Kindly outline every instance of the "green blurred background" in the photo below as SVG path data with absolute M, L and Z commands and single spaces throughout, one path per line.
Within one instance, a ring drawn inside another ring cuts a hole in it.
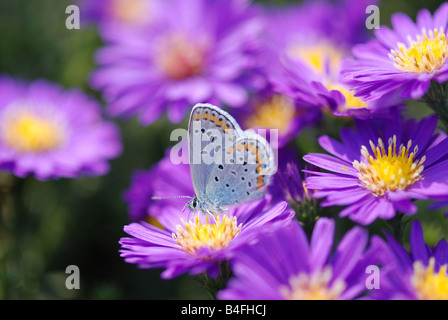
M 162 158 L 164 150 L 170 145 L 169 133 L 177 127 L 164 118 L 149 127 L 141 127 L 136 120 L 124 121 L 113 119 L 121 129 L 124 148 L 122 156 L 112 161 L 109 175 L 97 178 L 66 179 L 42 182 L 31 178 L 21 179 L 0 172 L 0 299 L 208 299 L 209 297 L 193 279 L 186 275 L 168 281 L 160 279 L 160 270 L 138 270 L 135 265 L 127 264 L 119 257 L 119 239 L 124 235 L 123 226 L 129 222 L 127 208 L 122 199 L 122 194 L 129 186 L 132 173 L 137 169 L 146 169 Z M 101 101 L 101 95 L 88 87 L 87 78 L 95 66 L 93 59 L 95 50 L 103 45 L 94 27 L 68 31 L 65 26 L 66 15 L 65 8 L 71 4 L 75 4 L 75 0 L 0 0 L 0 72 L 30 80 L 42 78 L 59 83 L 66 87 L 80 87 Z M 442 1 L 388 0 L 380 4 L 381 24 L 390 25 L 390 17 L 393 12 L 402 11 L 414 18 L 419 9 L 426 6 L 432 13 Z M 448 234 L 448 219 L 443 218 L 443 212 L 429 212 L 425 210 L 427 203 L 421 203 L 421 210 L 415 217 L 422 221 L 427 242 L 432 245 Z M 315 136 L 320 134 L 319 127 L 304 131 L 297 143 L 303 153 L 320 150 L 315 141 Z M 77 290 L 66 290 L 65 283 L 67 276 L 65 270 L 68 265 L 77 265 L 80 269 L 81 288 Z M 428 113 L 428 108 L 419 103 L 412 103 L 408 111 L 415 117 L 420 117 Z M 385 225 L 376 223 L 368 229 L 372 232 L 381 232 Z M 339 230 L 344 230 L 352 224 L 343 219 Z M 262 1 L 281 5 L 292 1 Z

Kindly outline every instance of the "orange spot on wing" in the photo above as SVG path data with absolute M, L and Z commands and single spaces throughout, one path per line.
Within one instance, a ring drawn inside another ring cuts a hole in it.
M 229 154 L 233 152 L 235 148 L 233 145 L 232 147 L 228 148 L 226 152 L 226 153 L 230 153 Z
M 259 189 L 265 186 L 265 183 L 260 183 L 262 184 L 258 185 L 256 189 L 258 190 Z

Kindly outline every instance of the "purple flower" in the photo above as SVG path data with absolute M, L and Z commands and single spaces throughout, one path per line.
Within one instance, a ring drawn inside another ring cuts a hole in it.
M 128 225 L 123 229 L 133 238 L 122 238 L 120 242 L 122 246 L 121 254 L 127 263 L 135 263 L 144 268 L 153 268 L 162 267 L 166 269 L 162 274 L 162 278 L 171 278 L 186 272 L 197 274 L 207 271 L 211 276 L 217 276 L 220 262 L 232 259 L 242 245 L 255 240 L 258 234 L 267 231 L 276 226 L 284 226 L 288 224 L 294 214 L 284 201 L 273 201 L 273 197 L 269 195 L 264 199 L 229 208 L 226 212 L 214 217 L 201 214 L 195 214 L 184 207 L 188 200 L 181 198 L 153 200 L 153 196 L 160 198 L 182 196 L 194 196 L 194 191 L 191 179 L 189 165 L 184 162 L 186 154 L 181 154 L 181 163 L 174 165 L 169 157 L 171 150 L 167 150 L 166 157 L 148 171 L 140 171 L 134 175 L 131 187 L 125 192 L 125 200 L 129 206 L 131 220 L 139 222 Z
M 161 276 L 166 279 L 175 277 L 188 271 L 191 275 L 207 272 L 212 278 L 219 275 L 219 263 L 233 259 L 239 252 L 241 247 L 256 240 L 260 234 L 268 232 L 273 228 L 288 226 L 293 216 L 293 212 L 287 211 L 287 202 L 282 202 L 267 208 L 268 200 L 260 200 L 229 209 L 227 212 L 213 217 L 200 214 L 195 216 L 189 210 L 176 212 L 166 211 L 159 215 L 162 219 L 158 219 L 164 228 L 163 230 L 145 222 L 133 223 L 124 227 L 124 231 L 132 237 L 121 238 L 121 255 L 127 263 L 135 263 L 141 268 L 165 268 Z
M 280 300 L 284 299 L 307 300 L 325 300 L 354 299 L 358 297 L 366 291 L 365 278 L 365 269 L 375 255 L 375 250 L 366 250 L 368 239 L 368 233 L 360 227 L 355 227 L 346 233 L 333 252 L 335 227 L 335 223 L 332 219 L 320 218 L 316 223 L 309 243 L 303 229 L 297 221 L 284 228 L 263 236 L 256 244 L 244 247 L 231 264 L 235 277 L 229 281 L 227 288 L 218 293 L 219 299 Z
M 423 231 L 420 223 L 416 220 L 413 224 L 410 236 L 410 240 L 411 254 L 392 237 L 387 234 L 388 245 L 383 249 L 385 253 L 382 259 L 383 266 L 381 270 L 380 287 L 371 297 L 377 299 L 389 300 L 394 299 L 406 300 L 411 299 L 444 300 L 448 300 L 448 244 L 445 240 L 441 240 L 433 249 L 424 242 Z
M 202 0 L 165 0 L 159 19 L 144 28 L 121 28 L 113 25 L 101 32 L 107 45 L 97 53 L 98 68 L 91 77 L 91 84 L 94 88 L 102 90 L 105 99 L 109 102 L 108 111 L 113 116 L 131 117 L 138 115 L 142 124 L 149 124 L 156 120 L 166 111 L 170 122 L 181 122 L 191 105 L 199 102 L 207 102 L 234 107 L 243 106 L 248 100 L 248 90 L 256 86 L 260 78 L 255 71 L 259 66 L 257 59 L 258 42 L 257 38 L 264 24 L 257 14 L 258 10 L 244 0 L 218 0 L 214 1 Z
M 283 193 L 284 198 L 290 203 L 301 203 L 308 200 L 312 200 L 311 194 L 305 186 L 305 182 L 302 178 L 297 164 L 294 162 L 290 162 L 286 164 L 284 169 L 277 172 L 275 179 L 277 183 L 276 187 L 278 187 Z
M 321 117 L 320 109 L 314 108 L 308 108 L 296 103 L 289 93 L 274 89 L 268 85 L 266 89 L 251 96 L 248 104 L 243 108 L 236 108 L 234 114 L 236 119 L 241 125 L 243 129 L 253 129 L 260 134 L 265 134 L 273 148 L 283 148 L 290 142 L 299 135 L 302 129 L 319 121 Z
M 186 154 L 181 156 L 183 161 L 177 165 L 173 164 L 169 156 L 171 149 L 168 149 L 164 158 L 148 170 L 138 170 L 133 174 L 131 185 L 124 195 L 124 201 L 128 204 L 130 220 L 134 222 L 149 220 L 151 217 L 156 219 L 163 218 L 164 213 L 168 211 L 173 212 L 174 215 L 181 211 L 185 205 L 186 200 L 182 198 L 171 198 L 178 196 L 194 196 L 194 190 L 192 185 L 189 165 L 187 164 Z M 171 199 L 153 200 L 152 197 L 163 198 L 169 198 Z
M 299 105 L 308 109 L 329 110 L 336 115 L 363 118 L 371 117 L 373 113 L 387 116 L 390 108 L 400 106 L 394 96 L 388 96 L 380 102 L 368 103 L 354 96 L 349 82 L 342 80 L 340 73 L 343 58 L 350 57 L 351 46 L 358 40 L 365 38 L 365 28 L 360 26 L 365 23 L 365 7 L 373 1 L 346 1 L 342 3 L 334 4 L 320 1 L 278 10 L 268 11 L 267 18 L 269 31 L 265 40 L 267 51 L 266 56 L 272 61 L 268 66 L 266 72 L 276 91 L 281 92 L 291 98 Z M 334 16 L 338 16 L 337 24 L 332 23 Z
M 141 27 L 153 22 L 158 18 L 163 1 L 159 0 L 86 0 L 77 0 L 82 13 L 81 17 L 87 22 L 95 22 L 99 24 L 100 28 L 106 28 L 111 24 L 116 24 L 127 27 Z
M 443 135 L 434 134 L 438 117 L 431 116 L 417 122 L 412 120 L 403 123 L 399 116 L 394 120 L 382 120 L 372 121 L 360 120 L 356 122 L 356 131 L 346 128 L 340 131 L 342 143 L 327 136 L 319 137 L 319 144 L 332 155 L 316 154 L 308 154 L 303 158 L 308 162 L 329 172 L 313 172 L 306 182 L 306 188 L 315 189 L 314 197 L 326 199 L 321 206 L 348 206 L 340 212 L 340 217 L 348 217 L 354 221 L 366 225 L 378 218 L 389 220 L 394 217 L 397 211 L 412 215 L 418 209 L 411 199 L 424 199 L 441 197 L 448 193 L 448 139 Z
M 16 80 L 6 76 L 1 76 L 0 84 L 0 168 L 12 172 L 15 176 L 24 177 L 33 173 L 38 180 L 55 179 L 62 177 L 74 178 L 83 175 L 101 175 L 107 173 L 109 169 L 108 160 L 118 156 L 122 150 L 118 129 L 114 124 L 103 120 L 99 105 L 79 90 L 65 90 L 59 86 L 43 80 L 39 80 L 26 84 L 20 80 Z
M 355 46 L 352 51 L 355 59 L 346 61 L 342 73 L 346 79 L 353 82 L 353 88 L 356 92 L 355 96 L 360 97 L 367 101 L 372 101 L 394 92 L 399 92 L 401 99 L 417 99 L 423 97 L 429 88 L 431 80 L 441 83 L 448 80 L 448 43 L 446 39 L 446 32 L 448 21 L 448 3 L 443 3 L 433 15 L 426 9 L 419 11 L 415 24 L 409 17 L 402 13 L 397 13 L 392 16 L 392 22 L 393 30 L 384 25 L 375 31 L 376 38 L 365 44 Z

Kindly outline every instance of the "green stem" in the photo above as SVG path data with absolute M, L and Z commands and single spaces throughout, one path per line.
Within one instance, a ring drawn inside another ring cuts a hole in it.
M 433 109 L 436 114 L 441 122 L 443 123 L 445 131 L 448 133 L 448 83 L 439 83 L 435 81 L 432 81 L 429 90 L 423 98 L 424 102 L 432 109 Z
M 306 199 L 301 202 L 296 203 L 294 202 L 290 202 L 290 207 L 296 212 L 295 217 L 301 224 L 305 231 L 308 236 L 311 236 L 312 231 L 316 222 L 320 215 L 320 209 L 318 213 L 318 209 L 319 207 L 315 199 Z
M 388 225 L 392 234 L 392 235 L 397 242 L 403 245 L 404 241 L 404 233 L 405 223 L 403 223 L 403 218 L 404 214 L 400 213 L 397 213 L 395 217 L 390 220 L 388 220 Z
M 217 299 L 216 294 L 221 290 L 225 288 L 228 281 L 231 277 L 232 273 L 228 262 L 221 262 L 220 265 L 220 274 L 216 278 L 212 278 L 205 272 L 195 277 L 195 279 L 202 287 L 205 290 L 210 294 L 211 298 L 215 300 Z

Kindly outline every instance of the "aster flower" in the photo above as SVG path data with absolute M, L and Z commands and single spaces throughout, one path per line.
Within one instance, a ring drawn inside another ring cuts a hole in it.
M 260 78 L 255 71 L 258 67 L 256 56 L 258 44 L 257 38 L 263 26 L 256 9 L 244 0 L 219 0 L 215 1 L 199 0 L 166 0 L 163 5 L 163 9 L 157 21 L 141 29 L 111 27 L 101 32 L 107 45 L 98 52 L 97 59 L 100 68 L 94 72 L 91 78 L 91 84 L 94 88 L 102 90 L 104 97 L 109 103 L 108 112 L 114 116 L 130 117 L 138 115 L 142 124 L 149 124 L 158 119 L 166 110 L 170 122 L 180 122 L 190 107 L 199 101 L 234 107 L 243 106 L 248 100 L 248 89 L 254 87 Z
M 288 206 L 284 201 L 266 209 L 268 201 L 266 199 L 231 208 L 225 213 L 212 217 L 200 214 L 196 216 L 187 210 L 174 213 L 168 211 L 163 213 L 163 220 L 159 220 L 164 228 L 163 230 L 144 222 L 130 224 L 124 227 L 124 231 L 132 237 L 121 238 L 120 243 L 122 247 L 121 256 L 129 263 L 135 263 L 141 268 L 165 268 L 161 276 L 166 279 L 172 278 L 188 271 L 192 275 L 197 275 L 205 272 L 212 277 L 217 277 L 219 273 L 220 263 L 233 259 L 241 247 L 255 240 L 260 233 L 269 232 L 273 227 L 285 227 L 292 218 L 293 214 L 285 210 Z
M 302 177 L 297 162 L 288 162 L 284 168 L 279 168 L 279 171 L 276 173 L 273 188 L 279 189 L 283 197 L 283 199 L 287 201 L 296 214 L 295 216 L 300 222 L 307 234 L 311 234 L 316 221 L 319 215 L 318 209 L 319 207 L 316 200 L 313 196 L 313 190 L 308 190 L 305 186 L 305 181 Z M 305 177 L 310 174 L 305 173 Z
M 448 300 L 448 244 L 445 240 L 441 240 L 434 248 L 429 247 L 424 240 L 423 231 L 420 223 L 416 219 L 412 226 L 410 240 L 411 254 L 390 235 L 386 235 L 388 242 L 388 246 L 384 249 L 386 253 L 383 257 L 381 273 L 380 287 L 371 297 L 377 299 L 388 299 L 413 300 L 417 299 L 428 300 Z
M 15 176 L 23 177 L 34 174 L 37 179 L 43 180 L 64 177 L 73 178 L 83 175 L 101 175 L 107 173 L 109 169 L 108 161 L 121 153 L 121 144 L 118 129 L 114 124 L 103 120 L 101 114 L 99 105 L 79 90 L 65 90 L 59 86 L 43 80 L 34 81 L 28 84 L 3 75 L 0 79 L 0 168 L 12 172 Z
M 99 24 L 100 28 L 106 28 L 111 24 L 117 24 L 128 27 L 141 27 L 153 22 L 158 16 L 162 1 L 158 0 L 85 0 L 78 0 L 78 2 L 83 19 L 88 22 L 95 22 Z
M 417 122 L 412 120 L 404 122 L 398 116 L 394 121 L 388 120 L 367 121 L 363 120 L 356 121 L 356 131 L 346 128 L 340 131 L 342 143 L 327 136 L 319 137 L 319 144 L 332 155 L 316 154 L 308 154 L 303 158 L 308 162 L 330 172 L 309 172 L 313 175 L 306 180 L 306 188 L 315 190 L 314 197 L 327 199 L 320 206 L 348 206 L 340 212 L 340 217 L 348 217 L 354 221 L 366 225 L 378 218 L 387 220 L 393 218 L 397 211 L 407 214 L 414 214 L 417 208 L 411 200 L 436 198 L 448 194 L 448 139 L 438 139 L 440 135 L 434 134 L 437 123 L 437 117 L 431 116 Z
M 319 109 L 305 107 L 295 102 L 293 98 L 287 93 L 283 93 L 279 90 L 274 89 L 268 85 L 266 89 L 254 94 L 250 97 L 249 102 L 244 108 L 237 108 L 233 114 L 243 129 L 253 129 L 260 134 L 266 133 L 268 140 L 274 148 L 282 148 L 299 135 L 301 130 L 314 124 L 322 118 Z M 276 130 L 274 138 L 272 130 Z
M 129 217 L 132 222 L 145 221 L 154 221 L 162 218 L 165 212 L 170 211 L 174 215 L 182 210 L 185 205 L 185 199 L 181 198 L 171 198 L 177 196 L 189 196 L 194 194 L 194 190 L 191 181 L 190 167 L 188 166 L 187 155 L 182 155 L 182 162 L 176 165 L 173 164 L 170 158 L 171 149 L 168 149 L 164 158 L 148 170 L 137 170 L 132 177 L 131 185 L 124 194 L 124 200 L 128 205 Z M 164 200 L 155 200 L 152 198 L 160 198 Z
M 289 209 L 286 202 L 278 201 L 274 203 L 269 196 L 262 200 L 248 203 L 235 207 L 231 207 L 226 211 L 214 217 L 202 214 L 195 214 L 185 208 L 186 199 L 163 199 L 167 197 L 180 196 L 194 196 L 194 191 L 191 180 L 189 165 L 185 161 L 188 154 L 181 154 L 181 163 L 174 165 L 169 156 L 172 149 L 168 149 L 165 157 L 148 171 L 141 171 L 135 174 L 131 187 L 125 192 L 125 200 L 129 206 L 131 219 L 137 222 L 126 225 L 124 229 L 132 238 L 125 237 L 120 240 L 122 247 L 121 254 L 127 263 L 135 263 L 144 268 L 165 267 L 162 278 L 171 278 L 186 272 L 195 275 L 205 272 L 215 278 L 219 273 L 221 263 L 230 260 L 238 251 L 240 246 L 256 239 L 257 234 L 267 231 L 275 226 L 283 226 L 289 223 L 294 214 Z M 157 226 L 152 225 L 154 221 L 151 217 L 157 220 Z M 154 201 L 154 197 L 162 199 Z
M 335 225 L 334 219 L 320 218 L 316 224 L 309 242 L 300 224 L 295 221 L 287 227 L 262 237 L 256 245 L 245 247 L 231 264 L 235 278 L 230 280 L 226 288 L 218 293 L 219 299 L 250 300 L 332 300 L 355 299 L 366 291 L 365 278 L 365 269 L 375 255 L 375 250 L 366 250 L 368 239 L 368 233 L 360 227 L 355 227 L 345 234 L 333 253 Z
M 446 37 L 446 32 L 448 21 L 448 3 L 443 3 L 432 16 L 426 8 L 418 12 L 415 24 L 409 17 L 402 13 L 395 13 L 391 19 L 393 30 L 384 25 L 375 31 L 376 38 L 365 44 L 355 46 L 352 51 L 354 58 L 345 62 L 342 73 L 345 79 L 353 82 L 353 88 L 356 92 L 355 96 L 360 97 L 367 101 L 373 101 L 393 92 L 399 92 L 400 98 L 405 99 L 420 99 L 429 91 L 431 82 L 442 83 L 448 80 L 448 43 Z
M 355 42 L 366 38 L 364 25 L 365 21 L 365 7 L 373 1 L 345 1 L 337 4 L 320 1 L 273 11 L 268 11 L 267 18 L 269 32 L 265 40 L 268 53 L 274 61 L 279 58 L 280 64 L 269 64 L 267 73 L 276 90 L 287 95 L 300 105 L 309 109 L 328 110 L 336 115 L 362 118 L 371 117 L 371 113 L 388 115 L 388 109 L 400 106 L 392 95 L 379 102 L 368 103 L 354 96 L 349 82 L 342 79 L 340 73 L 343 58 L 350 57 L 350 50 Z M 334 15 L 340 17 L 344 23 L 332 23 Z

